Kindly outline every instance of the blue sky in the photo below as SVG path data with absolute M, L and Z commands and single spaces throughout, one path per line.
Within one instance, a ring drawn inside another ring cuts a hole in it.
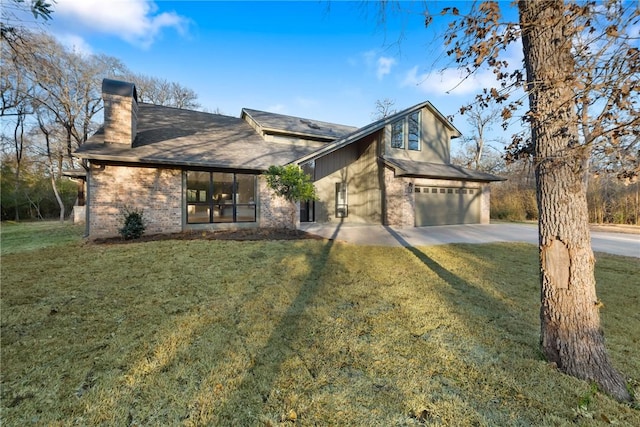
M 218 110 L 227 115 L 238 116 L 242 107 L 251 108 L 361 127 L 372 121 L 376 100 L 392 99 L 398 111 L 428 99 L 445 115 L 455 114 L 461 106 L 483 87 L 492 82 L 491 72 L 484 72 L 456 87 L 461 75 L 453 68 L 437 73 L 447 64 L 438 30 L 446 23 L 436 20 L 431 31 L 424 28 L 424 5 L 432 12 L 438 12 L 453 2 L 400 2 L 400 12 L 387 14 L 385 24 L 380 24 L 377 4 L 373 2 L 316 1 L 260 2 L 103 0 L 57 0 L 53 20 L 44 27 L 64 43 L 84 52 L 115 56 L 135 72 L 175 81 L 196 91 L 204 108 L 210 111 Z M 465 119 L 457 116 L 453 122 L 464 134 L 469 132 Z M 515 46 L 511 53 L 517 63 L 519 54 Z M 457 7 L 465 8 L 469 3 L 458 2 Z

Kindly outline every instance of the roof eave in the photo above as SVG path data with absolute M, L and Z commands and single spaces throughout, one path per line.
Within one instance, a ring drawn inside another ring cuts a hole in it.
M 99 154 L 89 153 L 76 153 L 76 156 L 91 161 L 116 163 L 125 164 L 155 165 L 164 166 L 172 166 L 176 168 L 183 168 L 187 167 L 198 168 L 202 168 L 227 169 L 258 172 L 265 172 L 267 168 L 248 167 L 245 165 L 222 165 L 209 162 L 201 162 L 184 160 L 178 161 L 159 158 L 127 156 L 119 156 Z
M 381 157 L 381 160 L 387 165 L 395 170 L 396 176 L 403 177 L 426 178 L 433 179 L 456 180 L 462 180 L 472 182 L 494 182 L 505 181 L 508 179 L 484 172 L 479 172 L 482 176 L 465 175 L 461 176 L 448 175 L 435 173 L 416 173 L 403 168 L 402 166 L 396 163 L 391 159 Z M 463 173 L 462 168 L 454 165 L 444 165 Z

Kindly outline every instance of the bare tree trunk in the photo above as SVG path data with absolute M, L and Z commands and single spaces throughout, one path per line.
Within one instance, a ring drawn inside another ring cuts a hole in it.
M 54 192 L 55 197 L 60 209 L 59 219 L 61 223 L 64 222 L 65 214 L 65 208 L 59 192 L 57 188 L 56 183 L 54 172 L 51 161 L 49 165 L 50 173 L 50 177 L 52 188 Z
M 19 108 L 17 116 L 16 125 L 14 131 L 14 142 L 16 165 L 14 177 L 15 177 L 14 190 L 15 221 L 20 221 L 19 208 L 19 196 L 21 188 L 21 174 L 22 160 L 24 145 L 24 109 Z
M 61 223 L 64 222 L 65 214 L 65 207 L 56 185 L 54 165 L 54 160 L 52 155 L 50 137 L 50 133 L 42 121 L 40 116 L 38 116 L 38 123 L 41 130 L 45 138 L 49 172 L 50 174 L 50 179 L 53 191 L 57 202 L 60 209 L 60 214 L 59 218 Z
M 40 208 L 39 202 L 32 200 L 28 193 L 27 195 L 26 195 L 30 205 L 36 212 L 36 218 L 40 220 L 44 220 L 43 219 Z
M 595 292 L 594 261 L 588 225 L 588 212 L 583 170 L 588 150 L 581 148 L 578 139 L 578 118 L 573 97 L 574 81 L 568 80 L 567 76 L 575 76 L 575 65 L 571 51 L 571 26 L 562 1 L 531 1 L 521 0 L 519 4 L 520 18 L 531 111 L 530 118 L 535 151 L 537 194 L 539 217 L 539 241 L 541 293 L 541 347 L 546 358 L 564 372 L 579 378 L 597 383 L 601 389 L 621 401 L 631 400 L 624 378 L 613 367 L 607 354 L 599 316 L 599 302 Z
M 19 196 L 21 187 L 20 182 L 20 164 L 17 164 L 14 176 L 15 180 L 14 185 L 14 193 L 13 197 L 14 201 L 14 208 L 15 210 L 14 219 L 17 223 L 20 219 L 19 208 Z
M 638 221 L 640 218 L 640 183 L 636 184 L 636 204 L 635 213 L 634 224 L 636 225 L 640 224 Z

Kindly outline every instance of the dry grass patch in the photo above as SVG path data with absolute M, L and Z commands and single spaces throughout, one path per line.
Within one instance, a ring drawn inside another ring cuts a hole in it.
M 324 241 L 167 241 L 120 245 L 89 245 L 71 244 L 3 256 L 1 297 L 2 417 L 5 425 L 348 425 L 600 425 L 605 419 L 622 425 L 640 425 L 640 412 L 592 390 L 591 385 L 560 374 L 541 359 L 538 349 L 538 298 L 536 248 L 528 245 L 508 244 L 443 246 L 418 249 L 359 247 Z M 638 363 L 640 319 L 637 313 L 640 270 L 636 259 L 600 255 L 597 272 L 608 344 L 616 364 L 637 386 L 640 376 Z

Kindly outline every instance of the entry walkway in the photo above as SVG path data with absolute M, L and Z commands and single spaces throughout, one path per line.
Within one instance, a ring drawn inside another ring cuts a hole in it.
M 309 223 L 302 223 L 300 229 L 325 238 L 361 245 L 390 246 L 424 246 L 455 243 L 525 242 L 538 245 L 537 224 L 517 224 L 511 223 L 481 224 L 419 227 L 409 227 L 405 228 L 376 225 L 350 224 L 337 222 L 327 224 Z M 607 232 L 591 232 L 592 247 L 595 252 L 603 252 L 640 258 L 640 235 L 636 234 L 613 233 Z

